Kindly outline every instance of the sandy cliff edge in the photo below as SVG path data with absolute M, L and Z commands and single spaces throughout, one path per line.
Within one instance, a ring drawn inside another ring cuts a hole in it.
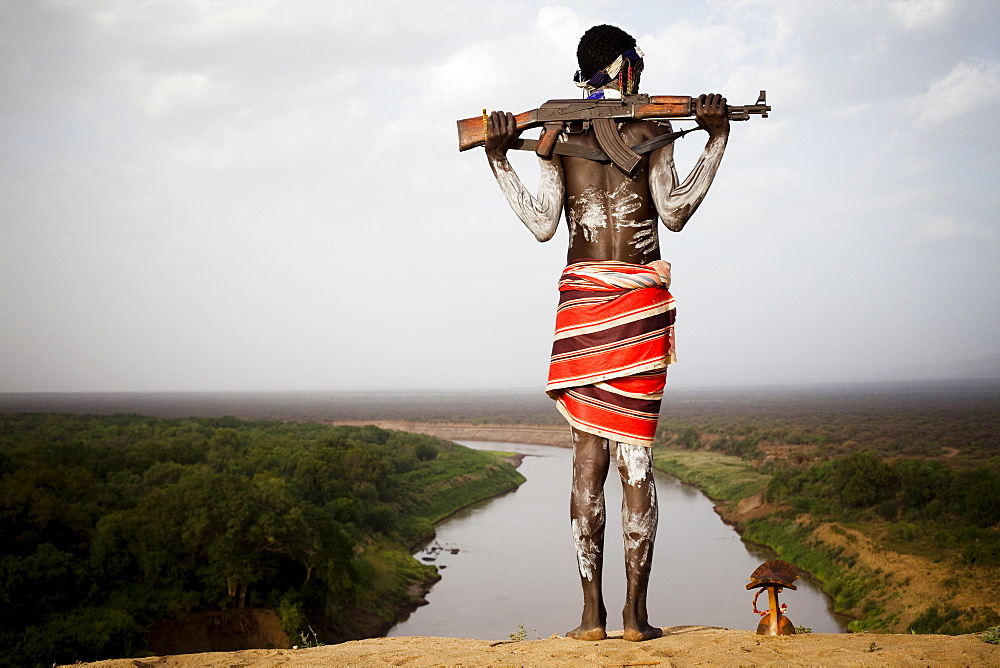
M 643 665 L 695 666 L 707 664 L 753 666 L 977 666 L 1000 665 L 1000 646 L 985 643 L 975 636 L 844 634 L 806 634 L 778 637 L 755 636 L 752 632 L 695 626 L 666 628 L 663 638 L 635 644 L 621 639 L 621 631 L 602 642 L 582 642 L 560 637 L 512 642 L 423 637 L 376 638 L 297 650 L 250 650 L 136 659 L 116 659 L 84 665 L 105 668 L 195 668 L 362 665 L 367 666 L 456 666 L 537 665 L 544 664 Z

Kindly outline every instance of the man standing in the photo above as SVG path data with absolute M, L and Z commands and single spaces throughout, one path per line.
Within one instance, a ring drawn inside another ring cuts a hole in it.
M 613 442 L 623 489 L 622 517 L 626 563 L 627 593 L 623 616 L 625 640 L 639 641 L 659 637 L 663 632 L 647 622 L 646 598 L 657 519 L 657 503 L 652 471 L 652 446 L 668 364 L 673 358 L 673 299 L 669 293 L 670 265 L 660 259 L 657 218 L 671 231 L 680 231 L 705 197 L 722 158 L 729 130 L 725 99 L 718 95 L 701 95 L 696 106 L 697 122 L 710 136 L 694 169 L 683 182 L 678 181 L 671 143 L 643 155 L 631 173 L 608 162 L 556 154 L 540 160 L 540 183 L 536 196 L 526 190 L 505 156 L 518 135 L 513 114 L 496 111 L 489 115 L 485 147 L 490 166 L 511 208 L 540 242 L 553 237 L 564 207 L 569 233 L 567 266 L 560 280 L 560 302 L 547 390 L 571 425 L 574 444 L 571 519 L 584 598 L 581 624 L 566 635 L 583 640 L 605 639 L 607 614 L 602 591 L 605 504 L 603 486 L 610 468 L 610 448 Z M 615 98 L 636 93 L 644 61 L 634 39 L 616 26 L 601 25 L 588 30 L 579 42 L 577 83 L 593 98 Z M 616 126 L 626 144 L 633 146 L 670 132 L 669 124 L 630 120 Z M 582 125 L 563 135 L 560 140 L 592 148 L 600 146 L 593 130 Z

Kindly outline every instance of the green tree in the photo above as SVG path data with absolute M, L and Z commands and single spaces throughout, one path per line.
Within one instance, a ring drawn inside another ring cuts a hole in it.
M 874 453 L 869 451 L 855 453 L 833 461 L 831 481 L 842 504 L 854 508 L 869 507 L 896 494 L 897 479 L 891 468 Z

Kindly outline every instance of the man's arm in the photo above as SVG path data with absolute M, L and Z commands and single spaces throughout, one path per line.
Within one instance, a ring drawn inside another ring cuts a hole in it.
M 666 227 L 672 231 L 679 232 L 704 199 L 718 169 L 727 143 L 729 131 L 729 121 L 726 115 L 726 99 L 720 95 L 700 95 L 696 107 L 696 114 L 699 125 L 708 131 L 709 139 L 697 163 L 683 183 L 679 183 L 673 159 L 673 146 L 669 145 L 653 152 L 650 157 L 650 187 L 653 200 L 660 218 Z
M 513 114 L 495 111 L 490 115 L 487 126 L 486 154 L 495 177 L 509 205 L 538 241 L 546 241 L 552 238 L 557 228 L 562 209 L 565 188 L 560 156 L 554 155 L 549 159 L 540 158 L 540 178 L 538 192 L 534 197 L 524 186 L 507 159 L 506 153 L 517 138 L 518 134 Z

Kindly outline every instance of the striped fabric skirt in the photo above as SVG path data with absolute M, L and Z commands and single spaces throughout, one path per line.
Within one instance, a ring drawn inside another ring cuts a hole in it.
M 675 361 L 673 339 L 674 301 L 666 286 L 665 262 L 657 261 L 644 266 L 614 261 L 583 261 L 566 266 L 559 283 L 560 297 L 548 381 L 546 390 L 570 424 L 577 429 L 623 443 L 651 446 L 656 428 L 668 364 Z

